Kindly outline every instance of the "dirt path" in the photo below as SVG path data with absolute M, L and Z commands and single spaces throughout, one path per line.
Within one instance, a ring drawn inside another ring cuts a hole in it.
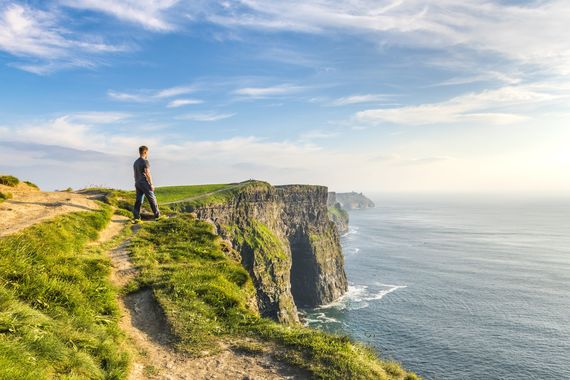
M 128 380 L 149 379 L 184 379 L 193 380 L 220 379 L 245 380 L 306 379 L 307 377 L 303 372 L 275 361 L 269 354 L 252 355 L 235 352 L 226 346 L 221 353 L 197 359 L 190 358 L 172 348 L 175 339 L 169 330 L 168 323 L 161 308 L 155 299 L 151 289 L 144 289 L 130 294 L 120 300 L 122 315 L 120 326 L 126 334 L 129 342 L 133 349 L 133 366 Z M 130 260 L 128 250 L 129 238 L 109 253 L 113 262 L 112 281 L 119 287 L 123 286 L 138 273 Z M 115 216 L 98 241 L 108 241 L 119 234 L 127 222 L 126 218 Z M 139 229 L 140 225 L 131 228 Z
M 41 192 L 31 188 L 23 184 L 19 184 L 16 188 L 0 185 L 0 191 L 5 193 L 8 192 L 12 194 L 13 198 L 0 203 L 0 237 L 13 233 L 37 223 L 54 217 L 61 214 L 78 211 L 91 211 L 99 208 L 92 197 L 70 192 Z

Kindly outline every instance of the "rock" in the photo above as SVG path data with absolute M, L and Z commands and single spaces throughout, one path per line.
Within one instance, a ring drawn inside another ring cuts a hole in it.
M 191 206 L 186 211 L 194 211 L 199 219 L 214 221 L 221 236 L 231 240 L 233 248 L 239 252 L 242 264 L 250 273 L 257 291 L 257 304 L 261 315 L 269 317 L 284 323 L 299 323 L 297 307 L 313 307 L 331 302 L 347 291 L 347 282 L 338 233 L 334 223 L 329 219 L 327 207 L 327 188 L 322 186 L 302 185 L 272 186 L 268 183 L 256 181 L 243 188 L 230 200 L 222 204 Z
M 361 193 L 352 192 L 348 193 L 338 193 L 332 192 L 329 193 L 328 202 L 329 207 L 333 205 L 338 202 L 346 210 L 358 209 L 371 208 L 375 207 L 374 202 L 365 196 Z
M 329 191 L 327 201 L 328 211 L 328 215 L 335 225 L 338 231 L 341 235 L 347 233 L 349 230 L 349 216 L 348 212 L 344 209 L 340 203 L 336 201 L 336 193 Z

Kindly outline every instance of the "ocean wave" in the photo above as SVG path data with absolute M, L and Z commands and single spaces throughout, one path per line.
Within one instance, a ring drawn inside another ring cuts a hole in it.
M 345 248 L 346 254 L 351 255 L 355 255 L 359 253 L 360 252 L 360 248 L 356 247 L 353 247 L 349 248 Z
M 332 317 L 328 316 L 323 312 L 312 314 L 310 316 L 308 315 L 303 318 L 305 326 L 306 325 L 308 325 L 312 323 L 343 323 L 338 320 Z
M 348 232 L 343 235 L 344 237 L 352 235 L 355 235 L 359 233 L 359 228 L 354 226 L 349 226 L 349 228 Z
M 405 285 L 397 285 L 385 284 L 378 282 L 376 282 L 371 285 L 361 285 L 353 284 L 348 286 L 348 291 L 341 297 L 329 304 L 321 306 L 316 309 L 327 309 L 334 308 L 340 310 L 356 310 L 368 307 L 371 302 L 380 300 L 385 296 L 397 290 L 408 287 Z

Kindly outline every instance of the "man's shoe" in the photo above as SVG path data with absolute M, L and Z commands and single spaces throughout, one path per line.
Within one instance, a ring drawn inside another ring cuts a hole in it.
M 139 224 L 143 223 L 142 219 L 138 218 L 134 219 L 132 221 L 133 224 Z
M 155 220 L 158 221 L 164 220 L 167 219 L 167 216 L 163 215 L 158 216 Z

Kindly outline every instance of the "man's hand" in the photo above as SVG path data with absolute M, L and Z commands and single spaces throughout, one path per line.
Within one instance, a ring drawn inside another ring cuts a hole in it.
M 150 185 L 150 189 L 153 193 L 155 190 L 154 185 Z

